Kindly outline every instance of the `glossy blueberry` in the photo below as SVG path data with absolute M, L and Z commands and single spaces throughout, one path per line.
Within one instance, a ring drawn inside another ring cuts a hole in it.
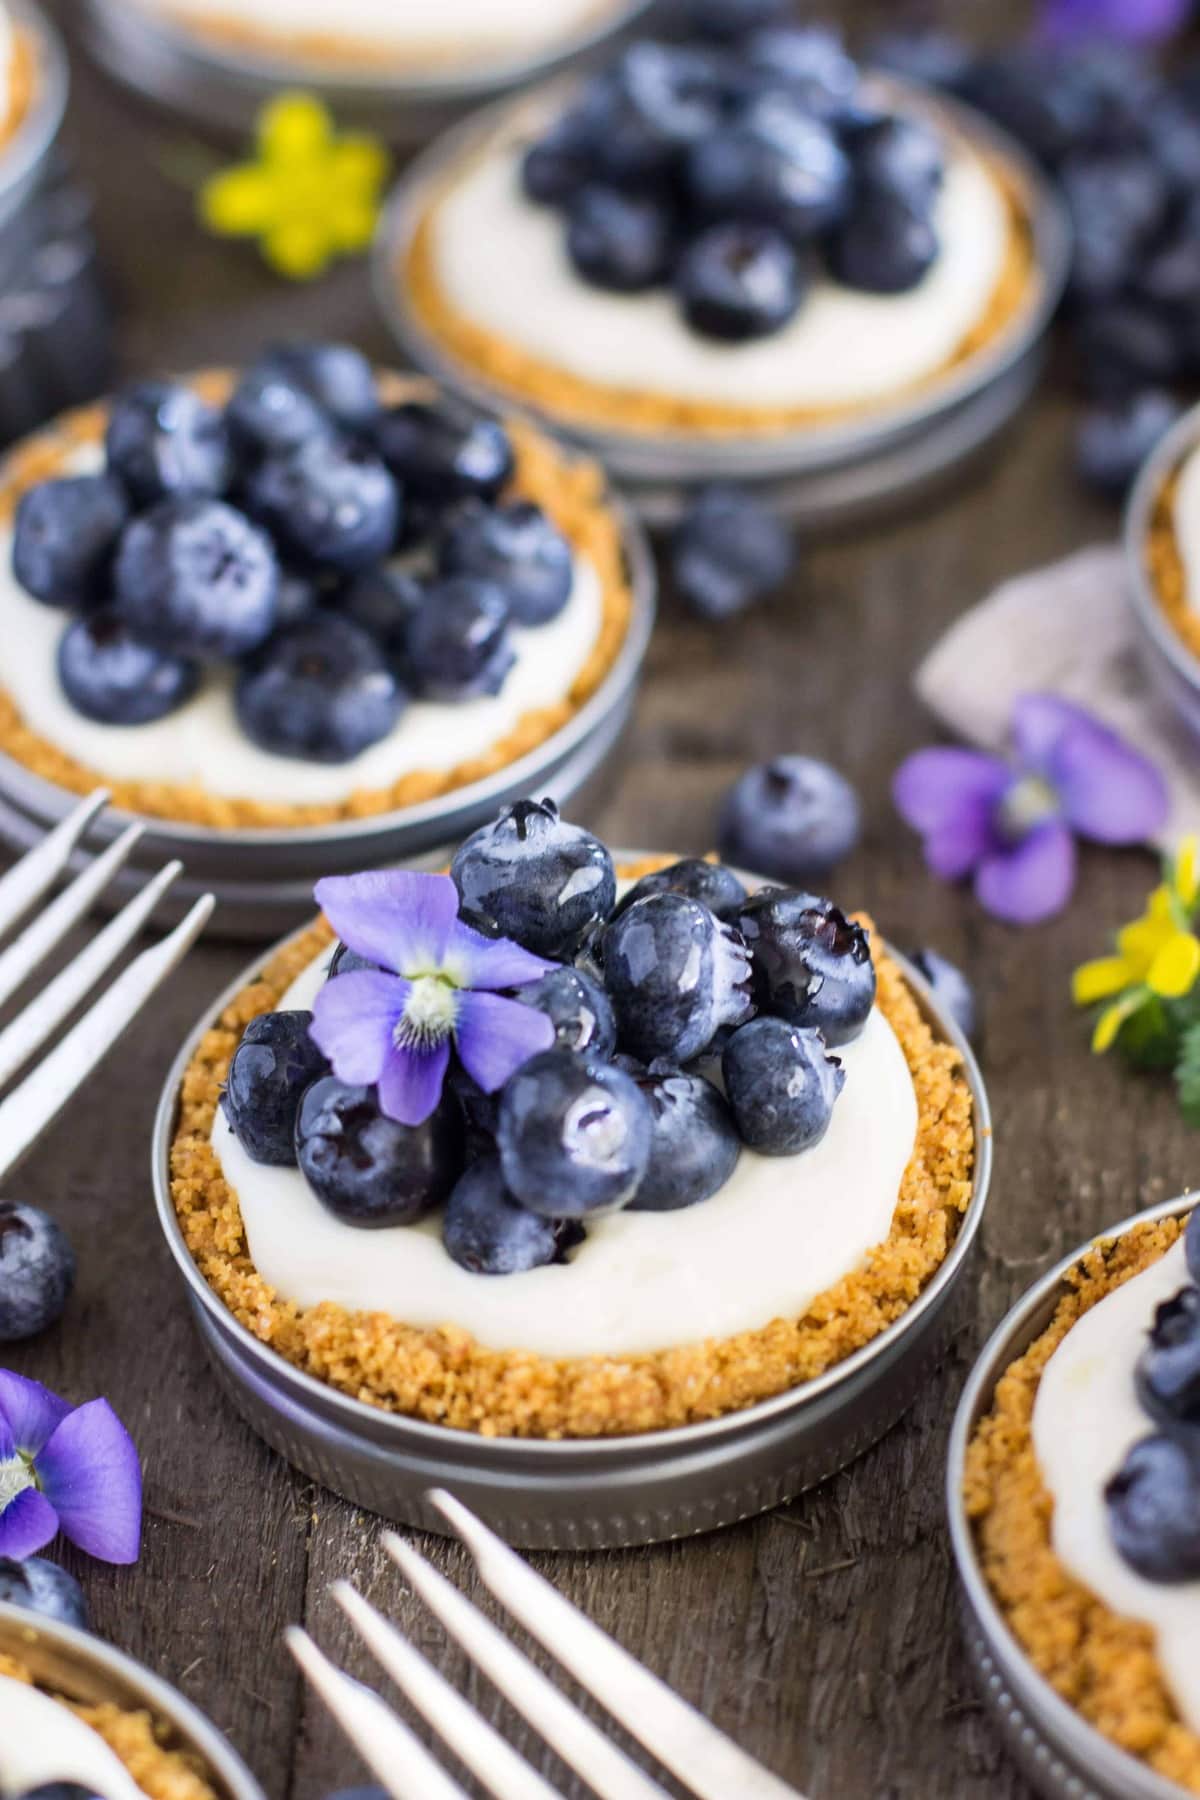
M 374 454 L 347 442 L 318 439 L 285 456 L 268 458 L 252 475 L 246 489 L 251 512 L 268 527 L 280 545 L 305 564 L 351 574 L 379 563 L 396 546 L 401 516 L 400 495 L 392 475 Z
M 62 636 L 57 653 L 57 669 L 60 685 L 75 711 L 103 724 L 134 726 L 150 723 L 169 715 L 193 697 L 200 675 L 197 663 L 138 642 L 116 610 L 107 608 L 71 620 Z
M 672 218 L 654 199 L 639 197 L 606 185 L 588 184 L 573 197 L 569 205 L 566 240 L 567 251 L 577 273 L 590 284 L 620 293 L 638 293 L 664 283 L 673 264 L 674 230 Z
M 760 1011 L 780 1017 L 792 1025 L 819 1030 L 832 1049 L 854 1040 L 864 1028 L 875 998 L 876 978 L 867 933 L 826 899 L 793 891 L 768 889 L 752 896 L 736 919 L 753 959 L 755 996 Z
M 684 859 L 640 878 L 619 901 L 613 915 L 617 917 L 638 901 L 651 895 L 668 891 L 683 894 L 703 905 L 719 919 L 728 922 L 734 919 L 747 898 L 747 890 L 739 878 L 729 869 L 719 864 L 697 859 Z
M 556 1043 L 559 1048 L 602 1061 L 611 1057 L 616 1047 L 617 1037 L 616 1022 L 608 995 L 598 981 L 586 971 L 571 965 L 564 965 L 550 971 L 538 980 L 516 991 L 513 998 L 544 1012 L 554 1024 Z
M 324 588 L 312 575 L 281 569 L 277 592 L 276 629 L 282 629 L 308 620 L 317 612 L 327 594 Z
M 403 713 L 408 698 L 374 639 L 349 620 L 319 615 L 274 636 L 245 663 L 234 694 L 238 721 L 251 741 L 276 754 L 325 763 L 347 762 L 389 734 Z
M 730 1180 L 741 1154 L 741 1142 L 730 1108 L 719 1090 L 702 1077 L 659 1062 L 632 1077 L 650 1106 L 653 1128 L 649 1166 L 628 1209 L 632 1211 L 675 1211 L 698 1203 L 717 1193 Z
M 723 801 L 718 824 L 718 842 L 725 859 L 792 886 L 818 880 L 855 849 L 861 830 L 861 810 L 855 788 L 838 772 L 818 759 L 786 754 L 751 768 L 736 782 Z
M 929 947 L 911 951 L 910 960 L 929 985 L 938 1004 L 958 1026 L 969 1042 L 977 1043 L 981 1035 L 981 1018 L 975 990 L 965 974 L 954 964 Z
M 498 1144 L 505 1185 L 519 1203 L 548 1218 L 583 1218 L 619 1209 L 631 1200 L 648 1167 L 653 1137 L 650 1107 L 631 1077 L 614 1066 L 555 1048 L 538 1054 L 519 1069 L 504 1089 L 499 1115 Z
M 1200 1206 L 1190 1214 L 1185 1234 L 1185 1249 L 1188 1269 L 1193 1281 L 1200 1285 Z
M 679 147 L 670 120 L 655 109 L 653 99 L 630 82 L 623 60 L 591 76 L 578 93 L 572 110 L 579 132 L 587 134 L 589 180 L 645 197 L 654 194 L 667 198 L 678 163 Z
M 722 1069 L 726 1092 L 741 1138 L 761 1155 L 794 1155 L 814 1147 L 826 1133 L 846 1077 L 839 1061 L 828 1053 L 822 1035 L 816 1030 L 799 1028 L 780 1018 L 760 1017 L 734 1031 L 722 1055 Z
M 719 129 L 692 147 L 685 172 L 688 195 L 698 217 L 711 222 L 755 223 L 774 227 L 794 242 L 806 242 L 817 236 L 841 216 L 849 195 L 850 166 L 833 133 L 818 120 L 778 96 L 767 96 L 748 109 L 739 121 Z
M 927 85 L 953 91 L 959 89 L 968 79 L 974 63 L 974 53 L 965 39 L 933 27 L 910 26 L 902 29 L 884 31 L 871 40 L 866 59 L 872 66 Z
M 1120 498 L 1128 489 L 1152 450 L 1181 415 L 1182 407 L 1172 394 L 1162 389 L 1148 389 L 1112 403 L 1100 403 L 1086 411 L 1079 424 L 1076 439 L 1076 460 L 1079 474 L 1088 486 L 1109 498 Z
M 674 276 L 675 292 L 685 321 L 696 334 L 726 342 L 745 342 L 773 334 L 787 324 L 798 310 L 804 293 L 804 276 L 797 253 L 778 229 L 767 225 L 731 221 L 713 225 L 693 238 L 679 260 Z
M 380 410 L 374 371 L 368 358 L 350 345 L 332 343 L 286 343 L 271 347 L 262 360 L 263 364 L 278 371 L 285 380 L 309 396 L 326 416 L 341 430 L 352 435 L 365 434 L 374 425 Z
M 911 289 L 919 283 L 937 258 L 940 240 L 929 216 L 887 196 L 864 197 L 830 236 L 828 247 L 829 268 L 835 280 L 850 288 L 882 294 L 897 294 Z
M 616 879 L 611 854 L 595 836 L 561 819 L 553 800 L 520 800 L 502 811 L 496 821 L 467 838 L 454 857 L 450 872 L 459 893 L 463 917 L 475 926 L 511 938 L 536 954 L 560 961 L 572 960 L 589 942 L 612 910 L 616 896 Z
M 108 475 L 55 478 L 30 488 L 21 497 L 15 514 L 12 559 L 14 577 L 27 593 L 46 604 L 72 609 L 83 608 L 104 597 L 118 541 L 130 513 L 122 485 Z
M 713 484 L 702 488 L 688 504 L 671 540 L 671 566 L 676 588 L 690 610 L 715 623 L 735 616 L 770 593 L 786 579 L 794 565 L 794 546 L 790 530 L 780 517 L 745 489 L 729 484 Z
M 744 45 L 745 62 L 774 86 L 782 87 L 797 107 L 819 119 L 838 120 L 855 106 L 859 87 L 859 71 L 837 31 L 824 25 L 784 24 L 767 26 L 753 34 Z
M 268 456 L 287 455 L 314 440 L 334 436 L 334 425 L 306 387 L 289 377 L 269 355 L 250 366 L 241 377 L 226 408 L 226 422 L 237 452 L 249 464 Z
M 464 1138 L 464 1162 L 469 1164 L 481 1158 L 494 1155 L 502 1090 L 489 1094 L 483 1091 L 460 1063 L 452 1061 L 446 1083 L 456 1099 L 462 1114 Z
M 390 566 L 381 565 L 361 572 L 344 588 L 337 602 L 337 611 L 371 634 L 392 664 L 402 665 L 406 656 L 410 625 L 425 603 L 426 587 L 417 577 Z
M 466 575 L 498 585 L 505 595 L 513 622 L 533 628 L 547 623 L 560 614 L 571 595 L 574 573 L 571 545 L 538 505 L 522 501 L 491 507 L 480 501 L 468 501 L 448 515 L 438 544 L 439 566 L 446 575 Z
M 1192 228 L 1163 243 L 1147 257 L 1140 260 L 1134 274 L 1135 287 L 1139 298 L 1163 309 L 1169 317 L 1178 314 L 1185 318 L 1200 287 L 1200 237 Z
M 555 121 L 548 131 L 530 145 L 522 159 L 522 186 L 527 196 L 537 204 L 562 207 L 596 175 L 594 153 L 595 136 L 590 122 L 569 111 Z
M 1133 1445 L 1121 1468 L 1105 1488 L 1110 1531 L 1118 1552 L 1128 1564 L 1148 1580 L 1169 1583 L 1200 1578 L 1200 1462 L 1193 1444 L 1181 1437 L 1154 1433 Z
M 1170 382 L 1180 373 L 1181 343 L 1176 326 L 1160 308 L 1131 298 L 1122 298 L 1087 310 L 1076 324 L 1075 340 L 1083 382 L 1089 393 L 1101 398 L 1118 399 Z
M 1079 68 L 1047 54 L 1042 45 L 1023 44 L 980 60 L 968 76 L 967 97 L 1006 128 L 1037 157 L 1054 168 L 1073 150 L 1091 139 L 1103 102 L 1089 81 L 1078 78 Z
M 1153 160 L 1142 153 L 1120 153 L 1072 155 L 1059 174 L 1075 237 L 1071 285 L 1073 295 L 1088 305 L 1111 299 L 1145 267 L 1148 246 L 1164 215 L 1168 199 L 1167 183 Z
M 1154 1323 L 1137 1365 L 1136 1376 L 1139 1397 L 1152 1418 L 1169 1427 L 1177 1424 L 1200 1425 L 1200 1289 L 1190 1285 L 1156 1308 Z
M 481 1157 L 463 1173 L 450 1196 L 445 1209 L 442 1234 L 445 1249 L 454 1262 L 473 1273 L 491 1275 L 515 1274 L 564 1260 L 564 1248 L 581 1240 L 577 1226 L 534 1213 L 514 1200 L 505 1187 L 499 1158 L 494 1155 Z
M 445 577 L 428 585 L 423 603 L 409 622 L 406 645 L 406 665 L 418 692 L 429 699 L 451 702 L 500 691 L 516 657 L 508 634 L 509 608 L 505 593 L 497 584 L 465 575 Z
M 720 124 L 727 100 L 727 60 L 707 46 L 692 44 L 671 44 L 645 39 L 631 43 L 621 55 L 617 75 L 627 114 L 671 146 L 681 149 L 702 139 Z
M 683 15 L 690 33 L 725 43 L 735 43 L 751 33 L 784 20 L 791 9 L 792 0 L 684 0 Z
M 136 506 L 144 508 L 169 497 L 220 497 L 227 491 L 234 473 L 233 449 L 223 415 L 189 387 L 150 380 L 124 390 L 111 404 L 105 438 L 108 471 L 122 482 Z
M 375 434 L 379 453 L 408 496 L 433 507 L 445 507 L 471 497 L 494 499 L 511 479 L 514 463 L 512 448 L 504 428 L 492 420 L 456 414 L 443 407 L 411 401 L 383 413 Z
M 223 1099 L 224 1112 L 235 1135 L 254 1163 L 294 1167 L 296 1119 L 303 1094 L 311 1084 L 329 1073 L 329 1065 L 309 1033 L 313 1013 L 305 1009 L 262 1014 L 249 1023 L 230 1063 Z
M 908 204 L 915 212 L 923 213 L 934 203 L 945 176 L 945 160 L 942 138 L 932 126 L 917 118 L 889 115 L 875 121 L 854 137 L 853 163 L 856 192 Z
M 136 638 L 180 656 L 233 658 L 258 647 L 272 632 L 277 619 L 279 566 L 269 537 L 243 515 L 220 500 L 165 500 L 129 524 L 120 541 L 115 568 L 116 608 Z
M 75 1281 L 76 1259 L 68 1239 L 57 1222 L 42 1210 L 13 1201 L 0 1200 L 0 1343 L 21 1341 L 45 1330 L 61 1317 Z
M 21 1560 L 0 1557 L 0 1603 L 20 1608 L 56 1622 L 82 1630 L 87 1630 L 88 1614 L 86 1600 L 81 1586 L 73 1576 L 49 1560 L 38 1556 Z
M 664 1057 L 682 1065 L 703 1054 L 723 1025 L 739 1025 L 753 1013 L 750 959 L 741 935 L 687 895 L 668 891 L 639 900 L 610 924 L 602 940 L 605 983 L 614 1007 L 621 1046 L 647 1062 Z
M 463 1167 L 462 1119 L 454 1098 L 448 1096 L 425 1123 L 416 1127 L 402 1125 L 380 1112 L 375 1088 L 346 1085 L 330 1075 L 310 1086 L 303 1095 L 296 1121 L 296 1161 L 320 1203 L 345 1223 L 368 1229 L 410 1224 L 448 1197 Z

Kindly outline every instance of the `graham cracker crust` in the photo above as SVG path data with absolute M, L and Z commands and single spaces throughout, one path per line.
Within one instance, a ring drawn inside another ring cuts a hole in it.
M 149 1800 L 218 1800 L 214 1790 L 205 1778 L 199 1762 L 187 1753 L 165 1748 L 152 1716 L 147 1711 L 127 1711 L 112 1703 L 93 1705 L 77 1703 L 64 1695 L 52 1692 L 50 1697 L 59 1701 L 101 1737 Z M 37 1685 L 28 1666 L 15 1657 L 0 1652 L 0 1675 L 31 1686 Z
M 9 143 L 16 134 L 30 111 L 36 91 L 38 71 L 36 43 L 28 32 L 18 28 L 14 31 L 10 86 L 7 98 L 7 107 L 0 121 L 0 150 Z
M 602 599 L 601 628 L 587 661 L 566 697 L 555 705 L 526 712 L 512 731 L 483 754 L 447 770 L 408 770 L 388 788 L 358 790 L 339 803 L 292 805 L 218 796 L 203 789 L 144 780 L 124 782 L 79 762 L 26 725 L 16 696 L 0 687 L 0 751 L 56 786 L 82 795 L 104 785 L 118 810 L 225 831 L 307 827 L 370 817 L 425 802 L 490 776 L 558 734 L 601 685 L 623 645 L 632 615 L 633 597 L 619 521 L 610 504 L 605 475 L 597 462 L 565 452 L 525 421 L 505 421 L 517 465 L 509 493 L 540 505 L 567 537 L 577 555 L 591 563 L 599 577 Z M 102 442 L 106 419 L 104 406 L 93 406 L 66 415 L 13 450 L 0 473 L 0 525 L 10 522 L 20 497 L 28 488 L 59 473 L 72 452 Z M 431 383 L 392 375 L 381 382 L 386 400 L 429 399 L 438 393 Z M 227 397 L 235 378 L 226 371 L 210 371 L 192 379 L 197 390 L 218 405 Z
M 1145 548 L 1146 566 L 1151 589 L 1169 625 L 1187 649 L 1200 660 L 1200 614 L 1188 602 L 1187 579 L 1174 522 L 1174 509 L 1181 471 L 1176 469 L 1163 482 L 1152 511 Z
M 234 1051 L 250 1018 L 273 1009 L 301 971 L 334 939 L 322 919 L 285 946 L 206 1034 L 183 1078 L 179 1118 L 170 1153 L 172 1197 L 184 1239 L 204 1278 L 239 1323 L 288 1362 L 361 1402 L 484 1437 L 583 1438 L 624 1435 L 686 1425 L 746 1407 L 819 1376 L 876 1337 L 913 1303 L 950 1250 L 971 1196 L 975 1145 L 971 1097 L 957 1050 L 935 1040 L 896 964 L 877 954 L 880 1006 L 899 1037 L 914 1083 L 920 1116 L 914 1152 L 904 1176 L 890 1234 L 860 1268 L 814 1300 L 803 1319 L 776 1319 L 759 1330 L 637 1356 L 549 1359 L 516 1349 L 499 1351 L 483 1347 L 458 1323 L 416 1329 L 381 1313 L 353 1313 L 332 1303 L 305 1310 L 282 1298 L 258 1274 L 250 1257 L 236 1193 L 225 1183 L 210 1141 L 218 1098 Z M 620 871 L 630 880 L 673 859 L 656 856 Z
M 1200 1794 L 1200 1738 L 1183 1723 L 1156 1659 L 1154 1630 L 1112 1611 L 1071 1575 L 1052 1549 L 1053 1499 L 1042 1479 L 1033 1448 L 1032 1419 L 1039 1382 L 1051 1356 L 1080 1317 L 1105 1296 L 1158 1261 L 1178 1239 L 1184 1227 L 1177 1219 L 1138 1225 L 1122 1237 L 1098 1241 L 1074 1266 L 1051 1324 L 1000 1378 L 991 1409 L 978 1427 L 965 1459 L 964 1500 L 974 1528 L 981 1569 L 1012 1631 L 1039 1672 L 1103 1736 L 1188 1792 Z

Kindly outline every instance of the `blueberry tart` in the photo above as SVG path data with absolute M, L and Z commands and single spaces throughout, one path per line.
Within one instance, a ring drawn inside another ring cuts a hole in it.
M 588 1438 L 679 1426 L 731 1412 L 816 1377 L 877 1336 L 912 1303 L 948 1253 L 971 1195 L 975 1148 L 972 1100 L 958 1050 L 936 1038 L 898 967 L 862 921 L 815 894 L 752 891 L 735 871 L 659 856 L 621 865 L 598 839 L 534 799 L 515 803 L 461 844 L 446 876 L 393 871 L 319 882 L 321 921 L 286 943 L 201 1040 L 185 1075 L 171 1153 L 171 1195 L 184 1240 L 203 1277 L 239 1322 L 298 1368 L 364 1401 L 430 1422 L 487 1435 Z
M 134 383 L 106 406 L 71 415 L 12 453 L 0 482 L 5 539 L 0 587 L 0 628 L 9 647 L 0 689 L 0 751 L 57 786 L 81 793 L 103 784 L 124 811 L 223 830 L 299 828 L 364 818 L 429 801 L 496 772 L 557 734 L 604 680 L 625 639 L 633 603 L 621 527 L 596 465 L 568 457 L 523 423 L 506 425 L 451 409 L 428 385 L 381 377 L 348 346 L 289 344 L 274 347 L 240 375 Z

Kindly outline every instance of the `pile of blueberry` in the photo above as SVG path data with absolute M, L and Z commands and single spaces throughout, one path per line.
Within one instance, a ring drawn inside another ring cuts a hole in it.
M 681 43 L 638 40 L 581 85 L 569 107 L 524 154 L 523 188 L 532 201 L 561 211 L 571 263 L 585 282 L 624 294 L 669 287 L 693 331 L 723 341 L 747 341 L 778 332 L 797 313 L 812 282 L 824 273 L 847 286 L 883 295 L 904 292 L 919 283 L 939 252 L 934 213 L 946 161 L 939 133 L 924 121 L 881 108 L 864 93 L 859 70 L 836 33 L 824 27 L 786 23 L 783 8 L 734 8 L 726 19 L 698 12 L 696 22 L 707 35 Z
M 1200 1579 L 1200 1208 L 1190 1218 L 1186 1234 L 1186 1255 L 1191 1284 L 1160 1307 L 1135 1373 L 1139 1400 L 1158 1429 L 1134 1445 L 1106 1490 L 1111 1532 L 1120 1554 L 1138 1573 L 1152 1581 L 1175 1582 Z
M 249 740 L 276 754 L 328 763 L 346 762 L 392 731 L 413 696 L 450 704 L 499 691 L 515 658 L 509 627 L 545 625 L 564 609 L 574 580 L 571 545 L 537 506 L 501 498 L 513 473 L 513 448 L 499 424 L 420 402 L 383 406 L 372 367 L 359 352 L 341 345 L 293 345 L 272 349 L 246 371 L 223 410 L 208 405 L 188 386 L 143 381 L 119 394 L 109 412 L 104 473 L 50 479 L 24 494 L 15 521 L 12 568 L 29 595 L 73 614 L 61 641 L 57 663 L 63 690 L 77 711 L 103 724 L 135 726 L 163 718 L 188 701 L 211 664 L 233 666 L 237 717 Z
M 443 1238 L 450 1257 L 473 1272 L 512 1273 L 559 1260 L 581 1240 L 588 1220 L 621 1208 L 668 1211 L 702 1202 L 728 1182 L 745 1144 L 762 1155 L 791 1156 L 813 1147 L 825 1134 L 846 1075 L 833 1051 L 860 1035 L 875 1000 L 876 979 L 866 933 L 827 900 L 791 888 L 768 888 L 751 895 L 729 867 L 689 859 L 643 878 L 619 900 L 611 854 L 595 837 L 561 819 L 552 802 L 521 801 L 463 843 L 451 866 L 463 919 L 478 930 L 503 936 L 560 965 L 513 997 L 543 1010 L 555 1025 L 556 1043 L 521 1066 L 499 1094 L 486 1095 L 456 1066 L 438 1109 L 422 1127 L 405 1127 L 382 1114 L 374 1088 L 349 1086 L 332 1076 L 309 1034 L 309 1012 L 277 1012 L 252 1021 L 230 1065 L 224 1103 L 230 1125 L 248 1154 L 259 1162 L 298 1166 L 319 1200 L 346 1223 L 371 1227 L 405 1226 L 444 1202 Z M 340 947 L 330 965 L 330 980 L 363 963 Z

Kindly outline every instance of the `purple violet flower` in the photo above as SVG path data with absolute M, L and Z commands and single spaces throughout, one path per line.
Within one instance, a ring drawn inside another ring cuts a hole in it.
M 0 1368 L 0 1556 L 22 1560 L 36 1554 L 60 1532 L 95 1558 L 118 1565 L 138 1561 L 142 1513 L 142 1480 L 137 1448 L 107 1401 L 98 1398 L 75 1409 L 35 1381 Z
M 1099 40 L 1141 45 L 1153 44 L 1179 33 L 1192 13 L 1192 0 L 1043 0 L 1037 35 L 1042 42 L 1067 46 Z
M 323 879 L 314 892 L 330 924 L 349 948 L 382 969 L 352 971 L 326 983 L 315 998 L 312 1035 L 341 1080 L 354 1085 L 377 1085 L 382 1112 L 410 1127 L 423 1123 L 438 1106 L 453 1044 L 465 1069 L 485 1092 L 496 1092 L 527 1059 L 554 1044 L 554 1026 L 546 1014 L 497 992 L 532 984 L 554 966 L 507 939 L 485 937 L 458 919 L 458 893 L 450 877 L 399 870 Z
M 1011 924 L 1034 924 L 1060 912 L 1074 891 L 1077 836 L 1107 845 L 1131 845 L 1150 839 L 1166 822 L 1169 798 L 1162 776 L 1151 762 L 1087 712 L 1052 694 L 1031 694 L 1017 700 L 1012 719 L 1014 761 L 959 747 L 928 748 L 907 758 L 894 776 L 893 797 L 903 819 L 923 836 L 926 862 L 935 875 L 952 882 L 973 875 L 976 896 L 987 911 Z

